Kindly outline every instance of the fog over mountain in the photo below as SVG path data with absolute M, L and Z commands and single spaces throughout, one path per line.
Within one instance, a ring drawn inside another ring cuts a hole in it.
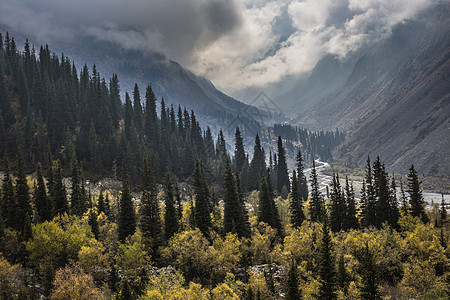
M 65 1 L 51 0 L 41 1 L 23 0 L 19 1 L 5 0 L 0 3 L 0 20 L 15 31 L 24 32 L 53 44 L 62 40 L 70 41 L 86 34 L 100 40 L 111 42 L 125 49 L 137 50 L 145 53 L 157 51 L 178 62 L 192 71 L 209 79 L 224 91 L 237 95 L 239 91 L 249 88 L 263 89 L 269 84 L 277 83 L 290 76 L 295 76 L 310 72 L 323 57 L 330 55 L 343 59 L 361 49 L 372 45 L 377 41 L 390 35 L 393 27 L 417 16 L 421 11 L 436 4 L 439 0 L 406 0 L 392 1 L 388 0 L 342 1 L 328 0 L 284 1 L 218 0 L 196 0 L 156 1 L 134 0 L 132 4 L 126 0 L 99 1 L 73 0 Z

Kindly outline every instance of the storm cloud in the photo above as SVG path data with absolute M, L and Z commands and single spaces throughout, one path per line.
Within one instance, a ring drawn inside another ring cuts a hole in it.
M 123 48 L 147 52 L 158 51 L 177 61 L 197 74 L 205 76 L 221 88 L 230 92 L 251 87 L 259 87 L 278 82 L 287 76 L 309 73 L 321 58 L 330 54 L 342 58 L 389 35 L 393 27 L 412 18 L 440 0 L 306 0 L 302 1 L 284 0 L 279 1 L 257 0 L 66 0 L 2 0 L 0 4 L 0 22 L 13 30 L 50 43 L 63 39 L 68 40 L 84 35 L 89 35 L 98 39 L 112 42 Z

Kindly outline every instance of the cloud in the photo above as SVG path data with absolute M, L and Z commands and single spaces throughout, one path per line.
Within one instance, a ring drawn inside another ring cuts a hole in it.
M 394 26 L 414 17 L 419 13 L 440 0 L 228 0 L 40 0 L 2 0 L 0 4 L 0 22 L 15 30 L 49 42 L 70 39 L 85 35 L 112 42 L 126 49 L 138 50 L 146 53 L 154 51 L 162 52 L 170 58 L 176 60 L 197 74 L 205 76 L 221 88 L 230 92 L 253 87 L 261 87 L 281 81 L 288 76 L 304 74 L 310 72 L 321 58 L 330 54 L 342 58 L 389 35 Z

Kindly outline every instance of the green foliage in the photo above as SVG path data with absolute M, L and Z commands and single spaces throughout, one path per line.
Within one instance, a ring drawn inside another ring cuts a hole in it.
M 134 234 L 136 227 L 135 209 L 129 185 L 128 176 L 126 169 L 125 163 L 124 161 L 123 172 L 123 183 L 122 188 L 119 205 L 119 218 L 118 222 L 119 230 L 119 241 L 124 242 L 127 237 Z
M 299 277 L 297 267 L 297 265 L 294 259 L 292 259 L 287 276 L 287 290 L 285 299 L 288 300 L 300 300 L 302 299 L 302 295 L 300 290 L 299 289 Z

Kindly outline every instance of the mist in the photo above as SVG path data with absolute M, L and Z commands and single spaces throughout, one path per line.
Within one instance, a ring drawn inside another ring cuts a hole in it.
M 311 71 L 320 59 L 328 54 L 343 59 L 362 48 L 367 47 L 388 36 L 396 25 L 414 18 L 422 11 L 436 4 L 439 0 L 350 0 L 346 1 L 328 0 L 283 1 L 252 0 L 175 0 L 171 1 L 121 0 L 45 0 L 41 1 L 23 0 L 5 0 L 0 3 L 0 22 L 13 30 L 49 43 L 80 38 L 85 35 L 113 43 L 124 49 L 137 50 L 143 53 L 161 52 L 196 73 L 209 79 L 222 90 L 230 93 L 249 88 L 261 88 L 281 81 L 288 77 L 304 75 Z

